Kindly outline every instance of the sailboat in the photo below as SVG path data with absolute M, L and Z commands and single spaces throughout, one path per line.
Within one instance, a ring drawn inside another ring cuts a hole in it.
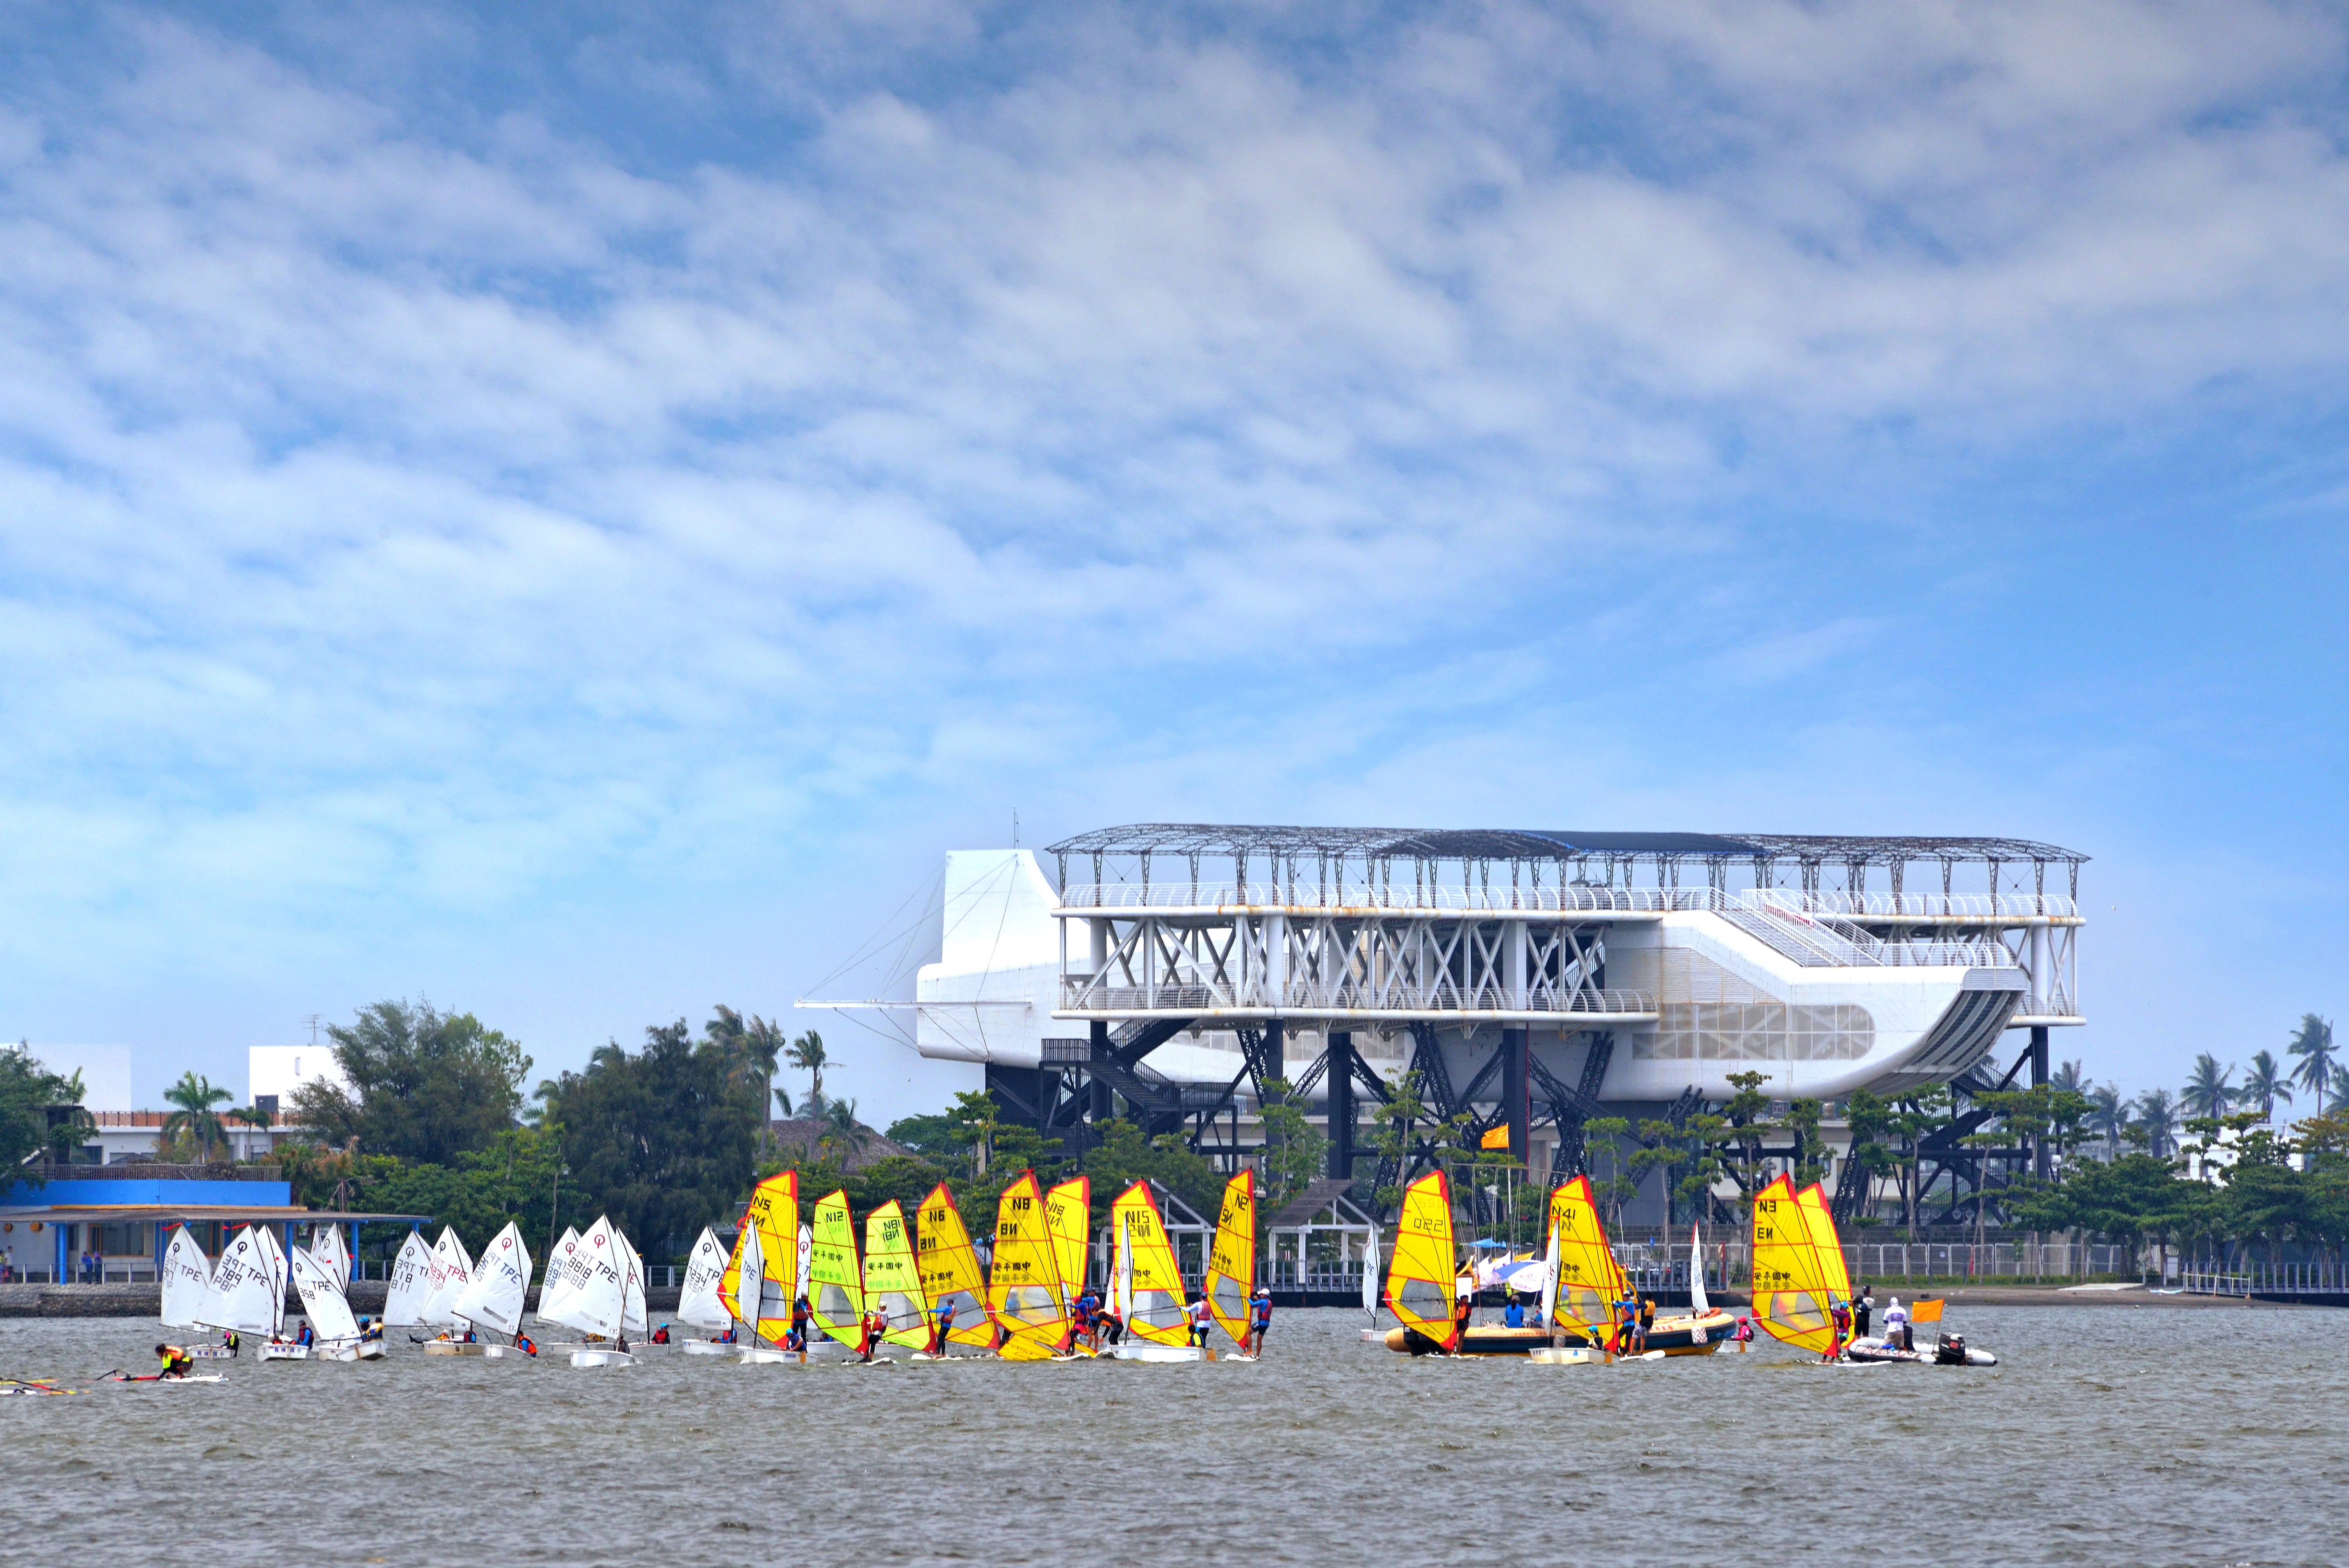
M 336 1289 L 347 1295 L 351 1274 L 352 1262 L 340 1224 L 326 1223 L 317 1229 L 309 1250 L 326 1275 L 334 1280 Z
M 792 1359 L 779 1347 L 790 1333 L 792 1304 L 806 1287 L 811 1233 L 801 1222 L 796 1171 L 784 1171 L 756 1184 L 745 1217 L 746 1227 L 756 1232 L 755 1238 L 739 1235 L 736 1255 L 730 1262 L 730 1274 L 719 1285 L 719 1301 L 736 1312 L 744 1327 L 750 1330 L 742 1344 L 738 1358 L 747 1364 L 771 1364 Z M 754 1292 L 738 1301 L 745 1275 L 758 1282 Z M 757 1266 L 749 1266 L 751 1246 L 756 1248 Z
M 1091 1240 L 1090 1177 L 1081 1175 L 1048 1189 L 1044 1202 L 1046 1230 L 1050 1238 L 1064 1304 L 1073 1304 L 1084 1292 L 1089 1273 Z M 1062 1346 L 1061 1354 L 1092 1354 L 1091 1349 L 1078 1346 L 1072 1337 Z
M 730 1254 L 718 1242 L 712 1228 L 705 1225 L 689 1253 L 676 1315 L 678 1323 L 690 1327 L 722 1330 L 732 1329 L 736 1321 L 731 1309 L 719 1299 L 719 1286 L 730 1265 Z M 712 1340 L 683 1340 L 680 1346 L 687 1354 L 730 1355 L 737 1346 Z M 753 1230 L 746 1214 L 740 1234 Z
M 1381 1339 L 1376 1327 L 1380 1299 L 1381 1279 L 1379 1254 L 1379 1228 L 1374 1222 L 1368 1235 L 1362 1262 L 1361 1303 L 1366 1323 L 1360 1334 L 1363 1341 Z
M 1137 1181 L 1112 1201 L 1112 1309 L 1123 1320 L 1130 1339 L 1106 1352 L 1122 1360 L 1168 1362 L 1212 1359 L 1212 1351 L 1191 1346 L 1184 1282 L 1162 1218 L 1147 1181 Z
M 1070 1325 L 1060 1265 L 1045 1218 L 1045 1199 L 1032 1171 L 1024 1171 L 999 1195 L 987 1295 L 987 1311 L 1004 1335 L 998 1352 L 1006 1359 L 1044 1360 L 1052 1358 L 1068 1336 Z
M 1411 1182 L 1403 1191 L 1395 1245 L 1387 1274 L 1384 1302 L 1400 1324 L 1384 1336 L 1388 1348 L 1417 1355 L 1454 1350 L 1461 1334 L 1455 1319 L 1457 1251 L 1454 1243 L 1448 1182 L 1444 1172 L 1437 1169 Z
M 257 1334 L 273 1340 L 283 1326 L 285 1275 L 277 1265 L 283 1259 L 265 1226 L 248 1226 L 239 1232 L 213 1268 L 211 1291 L 197 1310 L 193 1326 L 238 1334 Z
M 1781 1174 L 1754 1197 L 1750 1224 L 1754 1320 L 1774 1337 L 1827 1357 L 1835 1350 L 1837 1337 L 1831 1302 L 1810 1223 L 1803 1213 L 1789 1176 Z
M 808 1258 L 811 1315 L 816 1329 L 851 1348 L 861 1343 L 864 1306 L 863 1278 L 854 1226 L 844 1190 L 837 1190 L 813 1204 Z
M 347 1299 L 344 1283 L 336 1274 L 332 1254 L 322 1256 L 316 1246 L 296 1251 L 291 1259 L 293 1281 L 316 1338 L 311 1356 L 317 1360 L 345 1362 L 383 1358 L 387 1351 L 379 1339 L 361 1339 L 358 1327 Z
M 594 1338 L 616 1342 L 624 1331 L 632 1251 L 606 1216 L 600 1216 L 562 1260 L 560 1277 L 552 1288 L 555 1299 L 548 1305 L 542 1291 L 541 1315 Z M 633 1364 L 634 1357 L 614 1346 L 587 1345 L 572 1351 L 571 1363 L 575 1368 Z
M 382 1319 L 386 1327 L 419 1326 L 425 1322 L 422 1313 L 432 1293 L 432 1251 L 417 1232 L 413 1230 L 402 1243 L 390 1269 Z
M 1227 1181 L 1222 1197 L 1203 1285 L 1213 1318 L 1237 1344 L 1246 1346 L 1251 1297 L 1256 1284 L 1257 1252 L 1254 1213 L 1254 1172 L 1243 1170 Z
M 532 1261 L 516 1223 L 511 1222 L 493 1239 L 475 1264 L 468 1284 L 451 1308 L 454 1316 L 475 1330 L 489 1329 L 513 1337 L 519 1335 L 532 1270 Z M 464 1346 L 493 1358 L 516 1352 L 512 1345 L 489 1344 Z
M 893 1199 L 867 1215 L 863 1274 L 864 1297 L 869 1311 L 878 1311 L 885 1320 L 884 1341 L 926 1353 L 930 1338 L 927 1301 L 922 1286 L 912 1235 L 905 1225 L 900 1203 Z
M 442 1328 L 443 1336 L 425 1343 L 428 1355 L 480 1355 L 480 1345 L 464 1345 L 460 1336 L 466 1326 L 453 1309 L 471 1281 L 473 1263 L 452 1227 L 445 1226 L 439 1240 L 433 1246 L 426 1266 L 430 1288 L 418 1315 L 423 1326 Z
M 916 1215 L 916 1253 L 920 1287 L 934 1314 L 951 1306 L 953 1325 L 941 1349 L 941 1357 L 951 1357 L 952 1346 L 992 1348 L 999 1330 L 987 1314 L 987 1284 L 967 1230 L 947 1185 L 942 1181 L 924 1199 Z M 916 1352 L 915 1360 L 929 1358 L 925 1352 Z

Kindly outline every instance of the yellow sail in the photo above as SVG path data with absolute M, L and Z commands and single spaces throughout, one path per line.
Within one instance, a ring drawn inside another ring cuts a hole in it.
M 1822 1186 L 1815 1182 L 1796 1194 L 1796 1205 L 1805 1221 L 1813 1249 L 1819 1283 L 1830 1307 L 1832 1324 L 1832 1308 L 1839 1304 L 1847 1307 L 1853 1297 L 1847 1265 Z
M 997 1333 L 985 1307 L 986 1284 L 975 1252 L 949 1189 L 943 1181 L 925 1198 L 916 1216 L 916 1244 L 918 1276 L 924 1298 L 935 1309 L 950 1304 L 955 1308 L 954 1327 L 947 1336 L 948 1342 L 970 1346 L 992 1346 Z
M 1089 1177 L 1081 1176 L 1052 1187 L 1045 1195 L 1045 1217 L 1065 1302 L 1073 1302 L 1083 1291 L 1086 1280 L 1091 1232 Z
M 770 1343 L 780 1344 L 789 1332 L 792 1305 L 798 1293 L 797 1246 L 801 1224 L 797 1190 L 797 1172 L 785 1171 L 761 1182 L 754 1190 L 747 1213 L 748 1220 L 758 1226 L 765 1280 L 774 1287 L 761 1292 L 756 1333 Z
M 1143 1337 L 1164 1345 L 1181 1346 L 1189 1344 L 1184 1284 L 1175 1255 L 1147 1181 L 1139 1180 L 1113 1201 L 1111 1216 L 1112 1236 L 1122 1233 L 1132 1261 L 1132 1302 L 1126 1305 L 1126 1327 Z
M 1067 1336 L 1069 1324 L 1059 1269 L 1045 1220 L 1046 1202 L 1032 1171 L 1023 1171 L 999 1196 L 987 1299 L 988 1311 L 1007 1336 L 1000 1352 L 1012 1359 L 1051 1355 Z
M 869 1214 L 865 1222 L 864 1296 L 871 1308 L 881 1312 L 888 1322 L 884 1336 L 888 1342 L 925 1349 L 929 1340 L 926 1297 L 921 1284 L 912 1235 L 905 1222 L 900 1204 L 893 1199 Z
M 1228 1180 L 1225 1189 L 1205 1279 L 1205 1289 L 1214 1318 L 1237 1343 L 1244 1339 L 1247 1326 L 1249 1297 L 1255 1288 L 1257 1246 L 1254 1216 L 1254 1174 L 1244 1170 Z
M 1385 1288 L 1386 1305 L 1404 1326 L 1416 1329 L 1451 1349 L 1457 1333 L 1454 1319 L 1456 1261 L 1447 1180 L 1439 1169 L 1409 1184 L 1404 1192 Z
M 1554 1314 L 1558 1326 L 1595 1340 L 1607 1341 L 1616 1320 L 1614 1304 L 1630 1294 L 1627 1277 L 1612 1253 L 1588 1176 L 1578 1176 L 1553 1190 L 1547 1221 L 1557 1235 L 1558 1279 Z
M 735 1319 L 746 1320 L 740 1299 L 740 1275 L 745 1238 L 751 1231 L 752 1222 L 747 1207 L 738 1227 L 734 1244 L 720 1278 L 718 1292 L 719 1302 Z
M 1764 1330 L 1778 1339 L 1825 1354 L 1833 1346 L 1834 1332 L 1815 1243 L 1789 1178 L 1781 1175 L 1754 1197 L 1751 1225 L 1754 1316 Z
M 855 1346 L 862 1340 L 860 1321 L 864 1311 L 863 1285 L 855 1234 L 843 1189 L 818 1201 L 813 1210 L 810 1262 L 811 1309 L 816 1327 L 845 1345 Z

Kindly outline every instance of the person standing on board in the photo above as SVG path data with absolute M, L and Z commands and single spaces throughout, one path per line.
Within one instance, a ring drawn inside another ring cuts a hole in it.
M 931 1357 L 942 1358 L 947 1356 L 947 1337 L 951 1330 L 957 1308 L 952 1297 L 940 1302 L 934 1310 L 931 1340 L 928 1350 Z
M 1914 1349 L 1909 1336 L 1908 1310 L 1902 1306 L 1898 1297 L 1892 1296 L 1885 1314 L 1885 1338 L 1895 1348 L 1905 1350 Z
M 1642 1298 L 1638 1302 L 1637 1345 L 1639 1353 L 1644 1355 L 1649 1347 L 1648 1341 L 1653 1327 L 1656 1313 L 1655 1305 L 1651 1298 Z
M 1853 1310 L 1853 1338 L 1856 1340 L 1868 1336 L 1874 1304 L 1870 1289 L 1863 1284 L 1858 1288 Z
M 1188 1307 L 1189 1329 L 1189 1342 L 1193 1347 L 1203 1347 L 1206 1345 L 1213 1318 L 1208 1298 L 1203 1286 L 1196 1299 Z
M 1249 1297 L 1250 1313 L 1247 1353 L 1254 1357 L 1261 1357 L 1265 1335 L 1268 1329 L 1274 1304 L 1268 1284 L 1259 1281 Z

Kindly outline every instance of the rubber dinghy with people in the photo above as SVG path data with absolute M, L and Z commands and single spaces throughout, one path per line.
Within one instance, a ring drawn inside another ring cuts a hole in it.
M 1896 1296 L 1889 1303 L 1886 1335 L 1856 1339 L 1845 1348 L 1845 1357 L 1851 1362 L 1868 1364 L 1905 1364 L 1984 1367 L 2000 1365 L 1995 1354 L 1968 1345 L 1961 1335 L 1939 1331 L 1946 1302 L 1938 1298 L 1919 1300 L 1911 1309 L 1903 1310 Z M 1928 1323 L 1937 1326 L 1934 1343 L 1922 1350 L 1915 1346 L 1915 1327 Z

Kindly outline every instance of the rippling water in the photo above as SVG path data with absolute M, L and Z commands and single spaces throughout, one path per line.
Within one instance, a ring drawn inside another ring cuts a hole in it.
M 404 1345 L 376 1365 L 228 1363 L 225 1385 L 171 1388 L 93 1384 L 110 1367 L 148 1370 L 156 1326 L 132 1319 L 0 1321 L 0 1373 L 62 1376 L 82 1397 L 0 1399 L 8 1547 L 88 1542 L 101 1560 L 719 1564 L 784 1563 L 2341 1563 L 2349 1513 L 2349 1311 L 1971 1308 L 1956 1326 L 2005 1359 L 1997 1370 L 1816 1368 L 1788 1351 L 1595 1367 L 1407 1359 L 1359 1341 L 1360 1314 L 1285 1311 L 1260 1365 L 971 1364 L 751 1367 L 671 1352 L 632 1370 L 422 1357 Z

